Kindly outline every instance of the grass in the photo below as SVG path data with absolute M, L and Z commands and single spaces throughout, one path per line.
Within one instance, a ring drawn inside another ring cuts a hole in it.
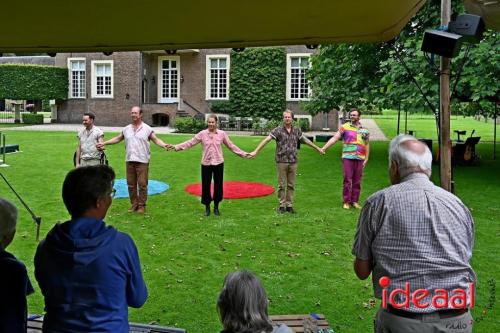
M 150 178 L 167 182 L 172 187 L 169 191 L 149 198 L 148 213 L 144 216 L 125 213 L 129 205 L 126 199 L 115 199 L 105 221 L 132 235 L 138 247 L 145 278 L 150 294 L 144 308 L 130 310 L 129 320 L 136 322 L 155 322 L 161 325 L 185 327 L 190 332 L 217 332 L 221 329 L 215 308 L 216 301 L 225 274 L 239 268 L 249 268 L 261 277 L 270 297 L 270 314 L 324 313 L 336 332 L 372 332 L 372 319 L 378 305 L 372 308 L 363 307 L 373 296 L 371 281 L 359 281 L 353 274 L 351 248 L 359 212 L 341 210 L 341 182 L 340 145 L 334 145 L 324 158 L 308 147 L 301 149 L 295 202 L 297 215 L 279 215 L 274 212 L 278 201 L 275 196 L 241 200 L 224 200 L 221 205 L 222 216 L 205 218 L 199 199 L 185 193 L 183 189 L 188 184 L 200 181 L 200 147 L 178 153 L 161 151 L 157 146 L 152 147 Z M 69 218 L 59 195 L 64 175 L 72 168 L 72 157 L 76 142 L 75 133 L 8 131 L 8 142 L 20 144 L 22 152 L 6 156 L 10 167 L 0 169 L 36 214 L 42 216 L 42 237 L 58 221 Z M 500 232 L 497 217 L 500 213 L 500 193 L 499 161 L 483 159 L 480 167 L 458 168 L 454 172 L 458 196 L 471 208 L 476 224 L 476 240 L 472 264 L 478 276 L 475 317 L 479 316 L 491 300 L 487 280 L 500 281 L 497 258 L 500 248 L 498 240 Z M 33 258 L 36 248 L 35 229 L 30 217 L 3 182 L 0 186 L 0 195 L 14 201 L 20 209 L 18 232 L 9 250 L 25 262 L 37 292 L 29 298 L 29 312 L 43 313 L 43 300 L 33 276 Z M 274 145 L 270 143 L 255 160 L 244 160 L 225 150 L 225 179 L 256 181 L 275 185 Z M 373 142 L 370 162 L 363 180 L 362 201 L 370 194 L 388 185 L 387 172 L 386 142 Z M 500 332 L 498 301 L 476 326 L 475 332 Z M 124 148 L 122 143 L 108 148 L 108 157 L 119 178 L 124 178 Z M 262 138 L 256 137 L 233 137 L 233 141 L 245 150 L 252 150 Z M 166 142 L 177 143 L 189 137 L 160 135 Z M 479 145 L 479 153 L 491 150 L 491 145 Z
M 488 119 L 488 123 L 483 120 L 476 120 L 472 117 L 452 116 L 450 120 L 451 124 L 451 138 L 456 141 L 457 137 L 454 130 L 467 131 L 466 135 L 460 138 L 464 140 L 475 130 L 474 136 L 480 136 L 482 142 L 493 142 L 494 134 L 494 125 L 492 119 Z M 436 122 L 434 116 L 430 115 L 416 114 L 408 114 L 407 130 L 416 131 L 417 138 L 427 138 L 437 140 Z M 389 139 L 397 135 L 397 113 L 384 111 L 384 115 L 367 115 L 363 118 L 371 118 L 375 119 L 378 125 Z M 401 113 L 400 126 L 400 131 L 402 134 L 405 130 L 405 124 L 404 113 Z M 500 135 L 500 126 L 497 125 L 497 142 Z

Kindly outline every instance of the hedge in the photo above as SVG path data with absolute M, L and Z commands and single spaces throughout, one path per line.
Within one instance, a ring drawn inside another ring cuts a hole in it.
M 23 113 L 21 114 L 22 118 L 22 122 L 25 124 L 43 124 L 44 122 L 44 116 L 43 114 L 27 113 Z
M 2 64 L 0 67 L 0 99 L 35 100 L 48 100 L 52 99 L 63 100 L 67 99 L 68 93 L 68 69 L 51 66 L 16 64 Z

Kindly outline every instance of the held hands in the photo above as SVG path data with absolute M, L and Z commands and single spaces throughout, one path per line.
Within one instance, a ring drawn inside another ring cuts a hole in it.
M 258 154 L 254 151 L 253 151 L 249 153 L 248 154 L 247 152 L 245 157 L 249 159 L 251 159 L 256 158 L 254 157 Z
M 165 144 L 164 148 L 169 151 L 173 151 L 172 150 L 177 152 L 178 151 L 180 150 L 176 148 L 175 145 L 169 144 Z
M 97 143 L 96 146 L 97 150 L 101 151 L 105 150 L 104 149 L 105 144 L 103 143 Z

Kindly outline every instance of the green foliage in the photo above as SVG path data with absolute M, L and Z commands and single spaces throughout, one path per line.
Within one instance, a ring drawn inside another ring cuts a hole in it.
M 380 61 L 387 57 L 388 48 L 373 44 L 360 44 L 356 45 L 342 44 L 321 46 L 318 54 L 311 57 L 312 68 L 309 72 L 312 95 L 311 101 L 305 105 L 307 110 L 312 114 L 329 111 L 334 108 L 338 109 L 356 107 L 362 110 L 372 109 L 376 106 L 373 104 L 374 94 L 377 88 L 375 83 L 379 81 L 381 77 L 379 66 Z
M 214 101 L 209 103 L 210 108 L 211 112 L 216 113 L 228 114 L 232 114 L 233 112 L 232 105 L 230 101 Z
M 295 125 L 299 127 L 302 131 L 303 132 L 308 132 L 310 129 L 311 125 L 308 119 L 299 118 L 295 123 Z
M 361 44 L 357 45 L 341 44 L 322 47 L 317 55 L 311 58 L 312 67 L 310 80 L 313 93 L 311 102 L 306 105 L 306 109 L 313 114 L 341 107 L 348 109 L 352 106 L 359 107 L 362 111 L 385 108 L 404 109 L 412 111 L 436 111 L 439 105 L 439 56 L 432 56 L 428 59 L 420 50 L 424 32 L 428 29 L 437 29 L 440 25 L 440 0 L 427 1 L 424 6 L 406 26 L 395 41 L 389 44 Z M 497 32 L 487 31 L 481 43 L 469 46 L 470 50 L 466 52 L 467 44 L 463 45 L 459 56 L 452 60 L 451 89 L 456 91 L 452 96 L 452 107 L 460 110 L 465 114 L 473 114 L 479 112 L 492 115 L 494 107 L 493 101 L 499 101 L 500 91 L 500 45 Z M 462 1 L 452 0 L 452 15 L 463 13 Z M 415 84 L 414 80 L 418 83 L 430 103 L 426 102 L 425 98 Z M 457 76 L 459 80 L 454 90 Z M 465 57 L 465 66 L 461 69 Z M 405 67 L 411 71 L 410 75 Z
M 0 66 L 0 99 L 7 99 L 32 100 L 55 99 L 62 100 L 67 99 L 68 89 L 68 69 L 50 66 L 15 64 L 4 64 Z
M 44 122 L 44 116 L 43 114 L 29 113 L 22 113 L 22 122 L 25 124 L 43 124 Z
M 226 112 L 236 116 L 247 117 L 262 117 L 268 119 L 279 119 L 286 106 L 286 54 L 284 48 L 251 48 L 241 52 L 231 52 L 230 95 L 230 112 Z
M 46 99 L 45 99 L 43 100 L 42 101 L 42 111 L 45 112 L 51 112 L 50 100 Z
M 179 117 L 181 118 L 176 118 L 175 127 L 176 125 L 177 132 L 184 133 L 197 133 L 202 130 L 206 128 L 206 124 L 203 120 L 190 117 Z

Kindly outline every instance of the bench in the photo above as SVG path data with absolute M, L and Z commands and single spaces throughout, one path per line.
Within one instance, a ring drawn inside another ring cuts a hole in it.
M 304 322 L 306 320 L 310 320 L 317 325 L 317 329 L 315 328 L 310 332 L 319 333 L 334 333 L 333 329 L 330 328 L 330 325 L 327 320 L 323 314 L 299 314 L 297 315 L 273 315 L 269 316 L 271 320 L 275 323 L 281 323 L 286 325 L 292 329 L 296 333 L 301 333 L 306 332 Z
M 329 139 L 333 137 L 333 135 L 319 134 L 320 135 L 316 135 L 316 141 L 319 142 L 325 142 L 329 141 Z
M 152 325 L 133 323 L 129 323 L 129 333 L 184 333 L 188 332 L 185 329 L 179 328 Z M 38 333 L 42 332 L 43 316 L 32 315 L 28 317 L 27 327 L 28 325 L 27 333 Z
M 9 144 L 4 146 L 1 146 L 0 147 L 0 154 L 3 154 L 4 152 L 4 148 L 5 146 L 5 153 L 19 152 L 19 145 L 17 144 Z

